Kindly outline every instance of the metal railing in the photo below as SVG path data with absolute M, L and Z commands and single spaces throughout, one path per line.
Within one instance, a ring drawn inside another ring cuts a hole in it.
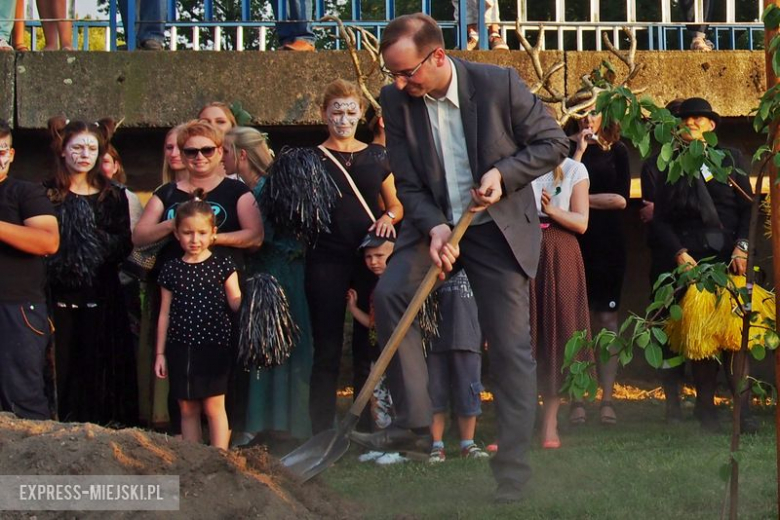
M 602 50 L 600 34 L 606 31 L 618 49 L 624 42 L 620 28 L 628 26 L 637 39 L 640 49 L 655 50 L 681 50 L 687 48 L 686 24 L 675 1 L 663 0 L 653 2 L 652 19 L 647 19 L 647 2 L 640 0 L 614 0 L 610 6 L 621 5 L 625 11 L 607 21 L 600 4 L 607 0 L 585 0 L 589 7 L 588 12 L 576 19 L 567 8 L 566 0 L 554 0 L 551 8 L 539 15 L 539 0 L 516 0 L 514 12 L 502 13 L 504 20 L 498 24 L 501 36 L 510 43 L 510 48 L 519 48 L 515 34 L 516 28 L 533 43 L 539 35 L 540 25 L 545 26 L 545 37 L 541 45 L 544 50 Z M 175 0 L 167 0 L 166 47 L 171 50 L 186 48 L 194 50 L 232 50 L 241 51 L 251 48 L 266 50 L 275 46 L 272 35 L 275 25 L 269 3 L 263 13 L 252 17 L 250 0 L 241 0 L 240 10 L 233 19 L 218 19 L 215 14 L 214 0 L 204 0 L 195 20 L 188 14 L 184 18 Z M 759 22 L 763 3 L 759 0 L 746 1 L 725 0 L 725 12 L 708 21 L 710 38 L 718 50 L 760 48 L 763 43 L 763 25 Z M 338 0 L 315 0 L 312 25 L 318 37 L 318 47 L 336 49 L 343 48 L 335 23 L 318 21 L 325 14 L 340 15 L 346 24 L 362 27 L 380 37 L 384 27 L 396 14 L 396 0 L 374 0 L 384 9 L 384 18 L 379 20 L 364 19 L 362 0 L 350 0 L 345 4 L 338 4 Z M 119 40 L 124 39 L 129 50 L 136 49 L 135 18 L 137 0 L 128 0 L 128 20 L 123 24 L 118 15 L 117 0 L 109 0 L 108 19 L 96 20 L 74 20 L 74 47 L 89 50 L 90 29 L 103 30 L 101 38 L 106 50 L 117 50 Z M 420 0 L 419 10 L 437 17 L 449 44 L 456 48 L 466 48 L 468 27 L 465 20 L 444 19 L 441 13 L 451 13 L 451 2 L 447 0 L 434 4 L 432 0 Z M 482 22 L 478 23 L 479 49 L 488 49 L 488 27 Z M 32 33 L 32 44 L 35 49 L 40 21 L 30 20 L 25 23 Z M 695 0 L 695 14 L 693 23 L 703 23 L 702 0 Z M 286 11 L 286 0 L 269 0 L 276 3 L 283 18 Z M 485 2 L 477 1 L 480 22 L 484 20 Z M 467 0 L 457 0 L 460 14 L 466 12 Z

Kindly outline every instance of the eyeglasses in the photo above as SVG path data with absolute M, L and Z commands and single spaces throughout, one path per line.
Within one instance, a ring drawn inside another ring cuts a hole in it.
M 433 54 L 439 48 L 437 47 L 430 52 L 418 65 L 409 71 L 393 72 L 387 69 L 383 65 L 381 69 L 382 73 L 386 75 L 395 79 L 401 78 L 406 79 L 411 79 L 419 70 L 422 66 Z
M 204 158 L 211 158 L 215 153 L 218 147 L 214 146 L 206 146 L 208 147 L 194 148 L 182 148 L 181 151 L 185 157 L 189 159 L 193 159 L 197 158 L 198 154 L 202 154 Z

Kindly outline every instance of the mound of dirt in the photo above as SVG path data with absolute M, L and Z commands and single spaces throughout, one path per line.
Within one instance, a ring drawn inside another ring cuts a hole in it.
M 165 435 L 137 429 L 111 430 L 92 424 L 21 420 L 8 413 L 0 413 L 0 475 L 178 475 L 180 479 L 180 512 L 78 512 L 78 518 L 177 518 L 198 519 L 231 518 L 307 519 L 332 518 L 360 518 L 356 508 L 315 482 L 299 485 L 287 474 L 284 468 L 261 447 L 227 453 L 207 446 L 185 442 Z M 75 517 L 73 512 L 36 512 L 3 512 L 3 518 L 36 518 Z

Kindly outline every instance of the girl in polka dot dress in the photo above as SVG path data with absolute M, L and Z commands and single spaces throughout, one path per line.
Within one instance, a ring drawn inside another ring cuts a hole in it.
M 210 205 L 204 201 L 203 189 L 194 191 L 194 199 L 179 206 L 175 218 L 175 235 L 185 253 L 181 259 L 174 259 L 165 264 L 157 280 L 161 288 L 161 308 L 159 316 L 155 373 L 160 378 L 170 377 L 170 392 L 180 405 L 182 435 L 185 440 L 202 442 L 201 413 L 205 414 L 208 420 L 211 445 L 228 450 L 229 433 L 225 404 L 225 398 L 231 366 L 235 353 L 230 345 L 231 325 L 230 311 L 237 312 L 241 296 L 235 265 L 231 258 L 213 255 L 210 249 L 216 235 L 215 217 Z

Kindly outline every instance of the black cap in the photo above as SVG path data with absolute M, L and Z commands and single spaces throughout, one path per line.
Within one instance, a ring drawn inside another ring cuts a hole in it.
M 360 245 L 358 249 L 361 250 L 368 248 L 374 248 L 382 246 L 385 242 L 395 243 L 395 237 L 381 237 L 377 236 L 375 232 L 369 232 L 364 238 Z
M 712 120 L 716 125 L 720 124 L 720 116 L 712 110 L 710 103 L 702 98 L 695 97 L 687 99 L 680 104 L 677 112 L 677 116 L 684 119 L 690 116 L 704 116 Z

